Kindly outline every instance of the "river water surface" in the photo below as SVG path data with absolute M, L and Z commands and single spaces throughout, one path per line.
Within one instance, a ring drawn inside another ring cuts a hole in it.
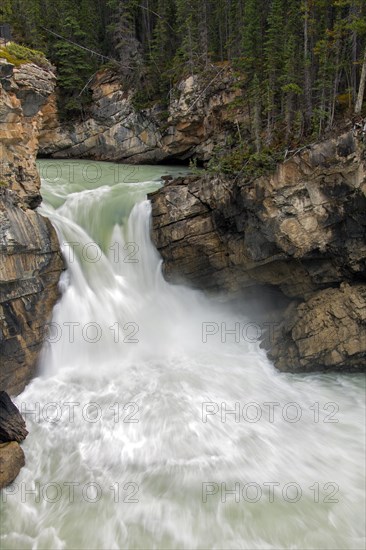
M 15 401 L 25 415 L 30 434 L 23 445 L 27 461 L 14 485 L 3 492 L 1 506 L 2 549 L 356 549 L 365 546 L 365 381 L 362 375 L 313 374 L 306 376 L 278 373 L 257 343 L 258 328 L 250 324 L 250 314 L 243 303 L 241 316 L 198 292 L 166 283 L 161 275 L 161 260 L 149 238 L 151 209 L 145 194 L 159 188 L 162 173 L 179 173 L 179 167 L 129 167 L 109 163 L 39 161 L 44 201 L 41 210 L 56 226 L 69 268 L 60 281 L 62 296 L 49 327 L 38 376 Z

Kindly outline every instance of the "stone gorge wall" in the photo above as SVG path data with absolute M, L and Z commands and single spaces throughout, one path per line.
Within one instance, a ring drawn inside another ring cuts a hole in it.
M 175 180 L 151 196 L 153 211 L 153 238 L 163 258 L 166 279 L 175 282 L 186 281 L 196 287 L 236 297 L 243 289 L 260 285 L 268 285 L 279 290 L 291 300 L 269 349 L 270 356 L 279 370 L 304 371 L 331 368 L 353 370 L 365 368 L 366 360 L 366 156 L 362 139 L 349 132 L 304 150 L 279 166 L 275 174 L 257 179 L 249 183 L 242 178 L 235 180 L 196 176 Z
M 204 161 L 209 160 L 214 148 L 223 145 L 238 123 L 249 126 L 249 119 L 243 112 L 243 108 L 239 109 L 235 108 L 234 99 L 241 94 L 236 85 L 236 79 L 229 70 L 221 71 L 208 81 L 196 76 L 182 81 L 172 90 L 167 111 L 157 105 L 141 110 L 134 106 L 133 93 L 123 89 L 123 84 L 111 70 L 103 70 L 98 73 L 91 84 L 92 96 L 92 103 L 85 116 L 85 120 L 71 124 L 61 124 L 57 110 L 56 95 L 43 109 L 45 122 L 40 135 L 40 154 L 57 158 L 89 158 L 97 160 L 122 161 L 130 163 L 158 163 L 168 159 L 183 160 L 195 156 Z
M 58 295 L 58 280 L 63 267 L 63 263 L 56 234 L 49 220 L 42 217 L 34 210 L 41 202 L 40 181 L 35 162 L 38 149 L 38 138 L 42 123 L 41 109 L 47 102 L 54 90 L 56 78 L 53 72 L 31 64 L 24 64 L 17 68 L 2 61 L 0 67 L 0 272 L 0 389 L 14 395 L 22 391 L 35 372 L 38 355 L 43 339 L 43 328 L 48 320 Z

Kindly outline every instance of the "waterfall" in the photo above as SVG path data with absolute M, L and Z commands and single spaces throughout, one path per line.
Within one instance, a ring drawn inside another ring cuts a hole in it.
M 57 162 L 58 177 L 42 179 L 44 202 L 40 210 L 56 227 L 68 267 L 60 283 L 62 294 L 47 331 L 38 376 L 15 401 L 25 416 L 30 434 L 23 446 L 28 461 L 13 486 L 3 491 L 1 506 L 3 548 L 12 549 L 307 549 L 364 548 L 365 468 L 364 378 L 360 375 L 323 374 L 293 375 L 277 372 L 260 348 L 255 326 L 243 304 L 241 315 L 198 291 L 166 283 L 162 275 L 160 258 L 150 239 L 151 207 L 145 194 L 157 188 L 165 167 L 141 167 L 132 177 L 115 178 L 117 165 L 75 161 L 72 179 L 65 171 L 70 161 Z M 102 174 L 99 178 L 82 177 L 93 168 Z M 41 174 L 48 161 L 40 163 Z

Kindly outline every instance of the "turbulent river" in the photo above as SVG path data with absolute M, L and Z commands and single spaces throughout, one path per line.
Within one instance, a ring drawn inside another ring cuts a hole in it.
M 234 310 L 189 288 L 167 284 L 161 274 L 161 260 L 150 239 L 151 206 L 145 195 L 161 186 L 161 175 L 180 173 L 177 167 L 130 167 L 110 163 L 39 161 L 44 202 L 40 210 L 56 226 L 68 267 L 60 282 L 62 296 L 53 313 L 41 359 L 39 375 L 15 401 L 25 416 L 30 434 L 23 445 L 27 461 L 15 483 L 3 491 L 1 506 L 2 549 L 356 549 L 365 546 L 365 383 L 362 375 L 313 374 L 304 376 L 278 373 L 259 347 L 258 336 L 262 328 L 252 322 L 244 304 Z

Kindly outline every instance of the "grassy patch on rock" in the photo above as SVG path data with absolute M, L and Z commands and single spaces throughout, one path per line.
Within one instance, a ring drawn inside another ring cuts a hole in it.
M 19 44 L 11 42 L 6 45 L 0 46 L 0 58 L 4 58 L 10 63 L 17 67 L 21 66 L 22 64 L 29 63 L 33 63 L 37 65 L 42 68 L 49 69 L 51 65 L 42 52 L 37 50 L 31 49 Z

